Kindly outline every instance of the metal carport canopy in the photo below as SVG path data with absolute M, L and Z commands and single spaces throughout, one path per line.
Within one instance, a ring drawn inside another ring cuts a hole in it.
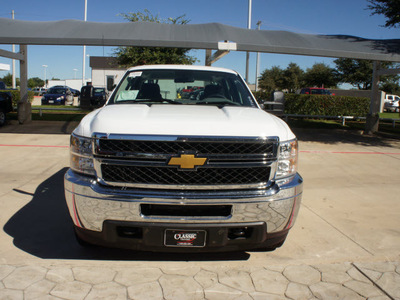
M 185 25 L 134 22 L 118 23 L 86 22 L 78 20 L 49 21 L 45 22 L 37 21 L 25 21 L 0 18 L 0 44 L 54 45 L 120 46 L 178 47 L 198 49 L 211 49 L 220 50 L 219 42 L 227 41 L 236 43 L 236 49 L 221 49 L 230 50 L 314 56 L 365 59 L 371 60 L 400 62 L 400 39 L 393 39 L 375 40 L 343 35 L 318 35 L 302 34 L 283 31 L 253 30 L 234 27 L 216 23 Z

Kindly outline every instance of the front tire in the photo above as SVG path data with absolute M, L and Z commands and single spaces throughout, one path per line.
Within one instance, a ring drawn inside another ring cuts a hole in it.
M 2 126 L 6 124 L 6 119 L 7 121 L 6 114 L 6 113 L 4 109 L 2 108 L 0 108 L 0 126 Z
M 85 248 L 94 247 L 94 245 L 84 240 L 80 237 L 79 236 L 76 229 L 74 227 L 74 232 L 76 240 L 80 246 Z

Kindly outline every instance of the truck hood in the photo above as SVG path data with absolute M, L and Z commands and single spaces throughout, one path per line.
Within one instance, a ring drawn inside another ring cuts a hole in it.
M 89 137 L 94 133 L 117 134 L 148 135 L 196 136 L 234 136 L 257 137 L 278 136 L 282 141 L 296 138 L 290 130 L 284 121 L 258 108 L 229 106 L 221 108 L 209 105 L 174 105 L 158 104 L 149 106 L 144 104 L 120 104 L 118 105 L 108 105 L 90 113 L 84 118 L 74 132 L 77 135 Z

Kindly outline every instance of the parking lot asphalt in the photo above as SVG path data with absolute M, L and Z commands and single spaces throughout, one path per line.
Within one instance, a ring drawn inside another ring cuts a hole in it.
M 0 223 L 3 229 L 0 233 L 0 299 L 226 299 L 400 299 L 400 198 L 399 189 L 400 167 L 400 140 L 362 135 L 356 132 L 335 130 L 293 129 L 300 140 L 299 172 L 305 180 L 303 198 L 297 221 L 283 246 L 272 252 L 247 252 L 216 254 L 171 254 L 147 253 L 105 248 L 82 248 L 75 240 L 63 193 L 63 176 L 69 165 L 69 135 L 76 123 L 34 121 L 24 125 L 12 123 L 0 129 Z

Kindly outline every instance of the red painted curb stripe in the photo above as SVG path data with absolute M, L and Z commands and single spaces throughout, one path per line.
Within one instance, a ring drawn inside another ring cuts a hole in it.
M 371 154 L 396 155 L 400 155 L 400 153 L 381 152 L 366 152 L 348 151 L 327 151 L 309 150 L 302 150 L 304 151 L 300 151 L 300 153 L 323 153 L 342 154 Z
M 0 144 L 0 147 L 31 147 L 48 148 L 69 148 L 69 146 L 65 146 L 49 145 L 21 145 L 5 144 Z

